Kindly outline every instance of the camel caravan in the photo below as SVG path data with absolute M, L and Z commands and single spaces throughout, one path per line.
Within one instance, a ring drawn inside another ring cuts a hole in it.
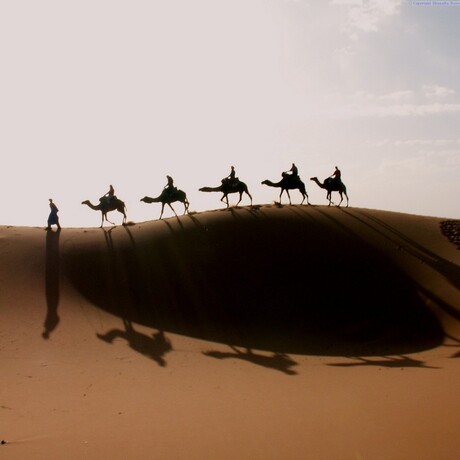
M 162 219 L 165 205 L 169 206 L 177 217 L 177 214 L 171 203 L 180 202 L 184 207 L 184 215 L 189 212 L 189 202 L 185 192 L 176 187 L 172 177 L 168 175 L 167 182 L 159 196 L 155 197 L 144 196 L 140 201 L 148 204 L 155 203 L 161 203 L 161 210 L 159 219 Z M 202 192 L 218 192 L 222 194 L 220 201 L 226 204 L 226 208 L 230 207 L 228 195 L 235 193 L 239 194 L 239 200 L 234 206 L 238 206 L 245 193 L 249 198 L 252 207 L 252 197 L 246 184 L 236 177 L 235 168 L 231 165 L 231 171 L 229 175 L 221 180 L 221 185 L 214 187 L 205 186 L 198 189 Z M 301 206 L 305 201 L 310 205 L 305 185 L 299 176 L 297 166 L 293 163 L 290 170 L 283 172 L 281 180 L 276 182 L 266 179 L 261 184 L 281 189 L 279 196 L 279 204 L 281 204 L 282 197 L 285 191 L 291 204 L 290 190 L 298 190 L 302 197 Z M 108 213 L 115 210 L 123 215 L 123 225 L 126 225 L 126 204 L 115 196 L 114 189 L 110 184 L 109 191 L 99 199 L 99 204 L 93 204 L 88 199 L 81 203 L 101 213 L 101 228 L 106 220 L 111 225 L 116 225 L 107 218 Z M 341 205 L 345 195 L 347 208 L 349 201 L 346 187 L 341 178 L 341 172 L 336 166 L 333 174 L 321 183 L 316 176 L 309 178 L 327 192 L 328 207 L 332 204 L 332 192 L 338 192 L 340 196 L 340 201 L 337 206 Z

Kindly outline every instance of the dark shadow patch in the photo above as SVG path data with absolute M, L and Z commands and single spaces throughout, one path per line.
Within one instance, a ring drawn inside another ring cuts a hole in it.
M 182 227 L 174 221 L 168 222 L 169 233 L 150 231 L 113 235 L 106 247 L 98 245 L 81 252 L 78 247 L 66 254 L 65 263 L 67 274 L 77 288 L 94 304 L 127 320 L 162 330 L 252 349 L 284 353 L 351 356 L 378 356 L 401 355 L 434 347 L 442 343 L 444 335 L 438 320 L 422 301 L 413 282 L 382 254 L 351 233 L 329 225 L 323 225 L 292 213 L 278 215 L 260 209 L 256 218 L 236 219 L 231 214 L 207 214 L 206 219 L 187 216 Z
M 44 329 L 41 336 L 45 339 L 49 339 L 51 334 L 56 328 L 60 320 L 58 313 L 60 294 L 60 262 L 59 239 L 61 231 L 48 230 L 46 233 L 46 256 L 45 279 L 45 290 L 47 309 L 46 317 L 44 323 Z

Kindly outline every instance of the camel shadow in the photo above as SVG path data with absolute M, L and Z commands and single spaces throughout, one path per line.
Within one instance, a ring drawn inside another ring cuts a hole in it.
M 51 334 L 56 328 L 60 320 L 58 313 L 58 309 L 60 297 L 60 254 L 59 245 L 60 231 L 50 230 L 46 232 L 46 256 L 45 279 L 45 292 L 46 296 L 47 312 L 44 324 L 44 329 L 41 336 L 45 339 L 49 339 Z
M 130 320 L 123 319 L 124 329 L 113 329 L 103 334 L 96 334 L 98 338 L 108 343 L 112 344 L 115 339 L 120 338 L 125 339 L 131 349 L 154 361 L 161 367 L 166 367 L 166 361 L 163 357 L 173 349 L 170 341 L 165 335 L 163 331 L 159 331 L 151 337 L 135 330 Z
M 439 367 L 435 367 L 426 365 L 423 361 L 414 359 L 404 355 L 394 357 L 381 357 L 384 359 L 370 359 L 362 357 L 355 357 L 358 361 L 346 363 L 331 363 L 327 366 L 344 367 L 369 366 L 373 366 L 391 368 L 413 368 L 436 369 L 440 369 Z
M 234 352 L 207 351 L 202 353 L 206 356 L 218 359 L 239 359 L 245 361 L 264 367 L 280 371 L 288 375 L 295 375 L 298 373 L 290 368 L 294 366 L 298 364 L 298 363 L 291 359 L 287 354 L 281 353 L 274 353 L 270 356 L 263 355 L 254 353 L 250 348 L 246 348 L 245 352 L 240 351 L 235 347 L 230 345 L 230 347 Z

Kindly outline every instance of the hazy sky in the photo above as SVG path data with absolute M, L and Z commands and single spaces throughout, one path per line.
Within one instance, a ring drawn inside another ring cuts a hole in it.
M 460 2 L 425 2 L 394 0 L 73 0 L 0 0 L 0 153 L 3 161 L 1 187 L 3 202 L 0 225 L 46 225 L 49 198 L 55 198 L 63 227 L 99 226 L 100 215 L 79 203 L 87 198 L 96 203 L 112 183 L 118 196 L 128 204 L 128 220 L 141 221 L 159 218 L 160 205 L 139 202 L 144 195 L 158 196 L 169 173 L 188 195 L 192 211 L 221 208 L 218 193 L 207 194 L 197 191 L 200 186 L 217 186 L 233 164 L 239 177 L 247 183 L 256 203 L 272 203 L 280 191 L 260 184 L 263 179 L 277 180 L 295 161 L 313 204 L 327 204 L 324 192 L 308 179 L 315 175 L 324 180 L 339 165 L 353 206 L 391 210 L 431 216 L 459 218 L 460 178 L 460 28 Z M 300 194 L 292 193 L 293 202 L 300 203 Z

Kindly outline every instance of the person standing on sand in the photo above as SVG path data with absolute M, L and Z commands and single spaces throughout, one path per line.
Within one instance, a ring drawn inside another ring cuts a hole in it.
M 58 211 L 59 211 L 56 205 L 54 204 L 52 199 L 50 197 L 49 202 L 49 204 L 51 211 L 48 218 L 48 225 L 46 229 L 47 230 L 51 230 L 51 225 L 57 225 L 58 230 L 62 230 L 59 222 Z

